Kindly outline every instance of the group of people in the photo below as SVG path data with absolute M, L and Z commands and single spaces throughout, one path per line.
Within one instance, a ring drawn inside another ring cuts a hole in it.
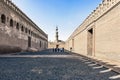
M 64 48 L 53 48 L 53 52 L 64 52 Z

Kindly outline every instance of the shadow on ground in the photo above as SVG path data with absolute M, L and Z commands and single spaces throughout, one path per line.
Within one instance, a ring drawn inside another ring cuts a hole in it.
M 83 62 L 81 62 L 83 61 L 78 59 L 62 58 L 0 58 L 0 80 L 109 80 L 109 76 L 110 77 L 114 75 L 117 75 L 117 73 L 110 71 L 111 72 L 101 73 L 99 72 L 102 71 L 106 70 L 106 68 L 94 69 Z M 118 80 L 120 79 L 115 79 Z
M 115 72 L 107 69 L 107 68 L 104 67 L 94 63 L 95 62 L 91 62 L 91 61 L 79 56 L 77 58 L 75 57 L 69 57 L 69 55 L 74 56 L 73 53 L 69 52 L 54 52 L 51 50 L 43 50 L 45 51 L 37 52 L 33 52 L 21 53 L 17 53 L 16 56 L 23 55 L 21 56 L 28 55 L 37 55 L 41 56 L 46 55 L 50 56 L 57 55 L 59 56 L 64 55 L 68 55 L 69 58 L 63 57 L 58 57 L 60 58 L 54 57 L 0 57 L 0 80 L 120 80 L 120 78 L 114 78 L 117 76 L 119 77 L 118 73 Z
M 48 50 L 45 50 L 37 52 L 23 52 L 13 54 L 15 55 L 71 55 L 74 54 L 66 50 L 64 52 L 58 51 L 60 52 L 55 52 L 51 49 L 46 49 Z

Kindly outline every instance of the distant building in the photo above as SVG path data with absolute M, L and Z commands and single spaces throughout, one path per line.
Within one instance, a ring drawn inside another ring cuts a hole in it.
M 48 42 L 48 48 L 64 48 L 65 46 L 65 42 L 61 40 L 59 40 L 58 29 L 58 27 L 56 27 L 56 37 L 55 35 L 56 40 L 52 42 Z
M 8 0 L 0 0 L 0 53 L 7 53 L 23 51 L 39 51 L 47 48 L 48 46 L 48 35 L 42 30 L 28 17 L 14 4 L 13 5 L 12 1 Z

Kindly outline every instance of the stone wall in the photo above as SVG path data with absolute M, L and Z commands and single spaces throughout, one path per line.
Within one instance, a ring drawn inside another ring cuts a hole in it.
M 57 42 L 48 42 L 48 48 L 56 48 L 56 45 L 59 45 L 58 48 L 65 48 L 65 42 L 61 42 L 55 43 Z
M 117 61 L 120 61 L 120 37 L 119 39 L 120 31 L 120 0 L 103 0 L 102 4 L 99 5 L 85 20 L 72 34 L 68 39 L 66 42 L 66 49 L 70 50 L 70 47 L 72 47 L 74 52 L 88 56 L 88 55 L 91 56 L 101 57 L 104 58 Z M 74 41 L 74 42 L 72 41 L 73 39 Z M 75 43 L 74 44 L 74 45 L 71 44 Z
M 8 0 L 1 0 L 0 3 L 0 52 L 4 53 L 5 50 L 8 50 L 7 53 L 8 52 L 12 52 L 12 51 L 12 50 L 9 50 L 8 47 L 14 47 L 14 49 L 18 48 L 20 49 L 18 50 L 19 52 L 21 48 L 21 51 L 24 51 L 32 49 L 37 50 L 42 50 L 47 48 L 48 41 L 48 37 L 46 33 L 45 33 L 30 19 L 18 8 L 16 7 L 17 6 L 10 1 Z M 3 47 L 4 45 L 4 49 L 2 49 Z M 13 49 L 13 52 L 15 51 Z M 27 38 L 29 37 L 30 39 Z
M 95 53 L 97 53 L 96 56 L 106 57 L 110 56 L 108 57 L 113 58 L 113 56 L 116 56 L 116 59 L 118 56 L 120 61 L 120 45 L 119 41 L 120 43 L 120 37 L 119 39 L 120 33 L 120 4 L 119 4 L 117 5 L 102 17 L 98 20 L 96 22 L 95 33 L 96 31 L 95 38 L 95 44 L 96 50 L 95 48 Z

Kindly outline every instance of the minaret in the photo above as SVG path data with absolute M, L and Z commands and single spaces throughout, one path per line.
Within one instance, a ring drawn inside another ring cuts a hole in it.
M 56 27 L 56 42 L 58 42 L 58 36 L 59 38 L 58 33 L 58 27 Z

